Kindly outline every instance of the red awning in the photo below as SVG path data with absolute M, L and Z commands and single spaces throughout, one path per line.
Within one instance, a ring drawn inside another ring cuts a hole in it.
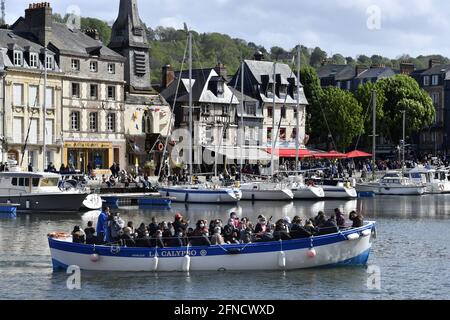
M 347 158 L 357 158 L 370 157 L 373 155 L 368 153 L 356 150 L 351 152 L 350 152 L 346 154 Z
M 320 152 L 315 153 L 312 155 L 316 158 L 323 158 L 340 159 L 347 158 L 347 155 L 333 150 L 334 151 L 320 153 Z
M 297 153 L 296 149 L 288 149 L 283 148 L 279 149 L 276 149 L 275 155 L 276 155 L 280 158 L 296 158 L 296 153 Z M 313 157 L 313 155 L 310 150 L 304 149 L 299 149 L 299 158 L 302 158 Z M 272 155 L 272 149 L 268 147 L 267 152 Z

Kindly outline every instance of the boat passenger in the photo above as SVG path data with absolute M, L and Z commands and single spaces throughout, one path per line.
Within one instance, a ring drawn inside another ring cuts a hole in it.
M 108 225 L 109 227 L 112 242 L 115 242 L 119 240 L 123 232 L 122 230 L 125 226 L 125 224 L 124 220 L 120 218 L 120 214 L 116 212 L 109 221 Z
M 289 233 L 291 226 L 292 222 L 291 224 L 291 221 L 290 217 L 286 216 L 287 217 L 283 218 L 284 225 L 286 226 L 286 229 L 288 233 Z
M 229 244 L 235 243 L 236 244 L 240 243 L 239 240 L 240 239 L 239 232 L 234 226 L 234 221 L 233 219 L 229 219 L 228 224 L 224 226 L 223 230 L 223 234 L 225 242 Z
M 182 247 L 186 245 L 185 240 L 184 234 L 181 232 L 179 232 L 176 236 L 172 237 L 169 242 L 168 241 L 170 247 Z
M 338 227 L 344 227 L 345 225 L 345 219 L 340 209 L 337 208 L 334 210 L 335 214 L 336 220 Z
M 127 224 L 127 228 L 128 226 L 131 230 L 131 234 L 135 234 L 135 229 L 133 223 L 133 221 L 129 221 Z
M 252 243 L 253 233 L 251 229 L 250 228 L 246 228 L 245 230 L 240 232 L 240 239 L 241 243 L 245 244 Z
M 363 218 L 363 216 L 359 213 L 355 212 L 357 211 L 352 211 L 350 214 L 349 218 L 353 223 L 352 228 L 357 228 L 362 227 L 364 223 Z
M 267 222 L 266 218 L 262 215 L 258 216 L 258 223 L 256 225 L 255 229 L 255 233 L 258 234 L 266 231 L 267 226 Z
M 87 228 L 85 228 L 84 232 L 86 236 L 86 244 L 91 245 L 96 244 L 97 242 L 97 238 L 95 234 L 96 233 L 96 229 L 93 226 L 93 222 L 91 221 L 89 221 L 87 225 Z
M 209 239 L 209 233 L 205 220 L 199 220 L 196 225 L 196 228 L 192 234 L 190 241 L 193 246 L 202 246 L 211 245 L 211 243 Z
M 155 247 L 162 248 L 166 247 L 164 245 L 162 234 L 162 232 L 161 230 L 157 230 L 154 237 L 152 237 L 150 241 L 151 243 L 151 247 Z
M 178 212 L 175 216 L 174 222 L 172 224 L 174 229 L 174 233 L 177 234 L 181 232 L 184 234 L 186 231 L 189 223 L 183 220 L 183 216 L 179 213 Z
M 236 228 L 239 228 L 240 222 L 240 221 L 236 213 L 235 212 L 231 212 L 233 213 L 230 213 L 230 219 L 232 219 L 234 224 L 235 229 Z
M 96 231 L 97 235 L 98 244 L 103 244 L 105 240 L 105 236 L 107 232 L 108 226 L 108 220 L 110 215 L 110 211 L 109 207 L 103 207 L 102 211 L 99 216 L 97 223 Z
M 314 236 L 318 234 L 318 231 L 316 227 L 315 227 L 313 222 L 312 219 L 311 219 L 306 222 L 304 227 L 306 231 L 310 233 L 313 237 Z
M 134 240 L 132 235 L 132 231 L 130 227 L 126 227 L 123 229 L 123 233 L 120 237 L 121 242 L 122 246 L 131 247 L 135 247 L 136 245 L 135 240 Z
M 81 230 L 80 226 L 75 226 L 72 232 L 73 243 L 77 243 L 84 244 L 85 242 L 85 235 L 83 231 Z
M 336 219 L 334 215 L 331 215 L 330 219 L 327 220 L 325 224 L 321 227 L 319 227 L 319 235 L 324 235 L 328 234 L 337 233 L 339 230 L 338 225 L 337 227 Z
M 225 242 L 223 237 L 221 234 L 222 230 L 219 226 L 215 227 L 214 233 L 212 237 L 211 238 L 211 245 L 221 245 L 225 244 Z
M 274 239 L 276 241 L 283 240 L 283 241 L 287 240 L 291 240 L 287 227 L 283 219 L 279 219 L 281 220 L 278 220 L 275 226 L 275 229 L 273 233 Z
M 292 239 L 296 239 L 307 238 L 312 236 L 312 233 L 305 228 L 302 224 L 303 221 L 300 217 L 296 216 L 293 220 L 291 229 L 289 233 Z
M 327 219 L 326 221 L 325 213 L 323 211 L 319 211 L 318 216 L 317 215 L 314 219 L 314 225 L 318 228 L 323 227 L 326 223 Z
M 152 223 L 148 226 L 149 236 L 153 237 L 158 229 L 159 227 L 158 222 L 156 217 L 152 217 Z

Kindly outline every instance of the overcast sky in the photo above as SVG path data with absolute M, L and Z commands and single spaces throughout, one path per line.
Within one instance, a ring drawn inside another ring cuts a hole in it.
M 447 19 L 450 15 L 450 1 L 446 0 L 138 0 L 141 18 L 147 25 L 154 28 L 159 25 L 181 28 L 185 21 L 191 29 L 201 32 L 218 32 L 227 34 L 263 45 L 268 49 L 274 45 L 289 49 L 300 43 L 309 47 L 319 46 L 330 54 L 340 53 L 346 56 L 379 54 L 393 58 L 405 53 L 415 56 L 422 54 L 440 54 L 450 57 L 450 24 Z M 69 6 L 76 5 L 81 9 L 81 15 L 99 18 L 108 21 L 113 21 L 117 16 L 119 0 L 60 0 L 51 2 L 54 12 L 64 14 Z M 27 0 L 6 0 L 7 22 L 11 23 L 24 14 L 24 10 L 31 1 Z

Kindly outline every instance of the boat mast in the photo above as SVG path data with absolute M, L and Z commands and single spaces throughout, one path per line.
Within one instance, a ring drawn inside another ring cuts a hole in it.
M 299 166 L 299 152 L 300 144 L 299 140 L 300 122 L 299 116 L 300 116 L 299 110 L 300 108 L 300 82 L 301 74 L 300 76 L 301 58 L 301 48 L 299 44 L 298 46 L 297 59 L 297 102 L 296 111 L 297 109 L 296 116 L 296 153 L 295 170 L 297 173 Z
M 43 101 L 43 172 L 45 171 L 46 167 L 46 151 L 47 153 L 46 146 L 46 106 L 47 100 L 46 102 L 47 81 L 47 49 L 45 45 L 44 48 L 44 80 Z
M 276 62 L 274 62 L 273 67 L 273 97 L 272 118 L 272 127 L 271 138 L 272 142 L 271 163 L 271 174 L 273 177 L 274 173 L 274 161 L 275 145 L 275 117 L 276 111 L 275 113 L 276 101 L 275 97 L 276 87 Z
M 406 110 L 402 110 L 404 111 L 401 111 L 403 116 L 403 123 L 402 144 L 402 172 L 404 171 L 405 163 L 405 142 L 406 120 Z
M 375 178 L 376 155 L 376 115 L 377 101 L 376 103 L 377 98 L 377 94 L 376 90 L 373 90 L 372 94 L 373 110 L 373 134 L 372 155 L 373 169 L 372 167 L 373 178 Z
M 243 155 L 244 141 L 245 137 L 244 116 L 243 117 L 244 111 L 244 68 L 245 64 L 243 59 L 241 65 L 241 117 L 242 135 L 241 140 L 240 138 L 241 144 L 241 151 L 240 172 L 240 182 L 242 182 L 242 177 L 244 161 Z
M 189 31 L 189 144 L 189 174 L 192 179 L 193 171 L 193 161 L 192 157 L 193 147 L 193 120 L 192 99 L 193 101 L 192 92 L 192 33 L 193 32 Z

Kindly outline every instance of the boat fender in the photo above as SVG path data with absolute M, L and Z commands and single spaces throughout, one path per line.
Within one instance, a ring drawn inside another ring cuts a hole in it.
M 285 267 L 286 269 L 286 256 L 284 251 L 280 251 L 278 254 L 278 263 L 279 267 L 284 269 Z
M 188 272 L 190 271 L 190 267 L 191 259 L 189 255 L 185 255 L 187 256 L 184 256 L 183 260 L 182 269 L 183 272 Z
M 153 258 L 152 259 L 153 264 L 151 270 L 151 271 L 156 272 L 158 268 L 159 260 L 160 259 L 156 256 Z
M 98 254 L 94 253 L 90 256 L 90 260 L 95 263 L 96 262 L 98 262 L 100 258 L 100 256 Z
M 313 258 L 317 256 L 317 253 L 315 249 L 313 248 L 312 248 L 308 250 L 307 255 L 309 258 Z
M 347 236 L 347 239 L 351 241 L 356 240 L 358 240 L 360 238 L 359 234 L 355 233 L 353 234 L 351 234 Z
M 361 233 L 362 236 L 365 237 L 370 236 L 371 234 L 371 230 L 365 229 L 367 230 L 363 230 Z

